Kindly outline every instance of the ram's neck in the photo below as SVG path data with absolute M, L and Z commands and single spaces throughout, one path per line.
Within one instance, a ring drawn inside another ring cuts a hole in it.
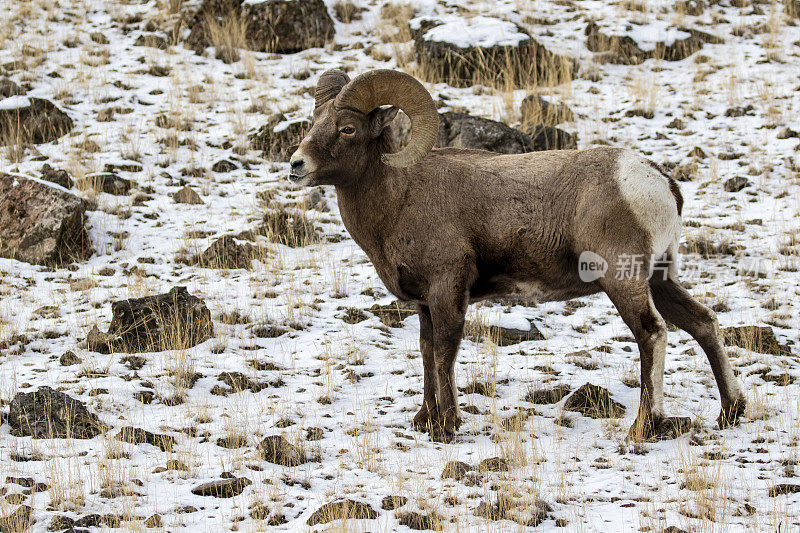
M 392 169 L 376 161 L 369 172 L 354 183 L 346 187 L 337 187 L 337 198 L 341 216 L 347 230 L 359 246 L 375 261 L 375 255 L 383 253 L 384 242 L 395 226 L 399 216 L 404 196 L 408 186 L 403 177 L 406 171 L 399 169 Z

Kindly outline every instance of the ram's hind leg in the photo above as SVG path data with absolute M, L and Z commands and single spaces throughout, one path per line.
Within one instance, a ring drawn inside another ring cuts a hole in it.
M 655 277 L 650 281 L 652 296 L 655 304 L 664 319 L 690 334 L 698 343 L 706 354 L 716 380 L 721 397 L 722 409 L 717 421 L 720 428 L 736 425 L 745 410 L 746 400 L 735 377 L 723 345 L 721 332 L 715 314 L 692 297 L 686 289 L 671 276 L 666 279 Z
M 602 280 L 603 288 L 634 335 L 640 351 L 641 383 L 640 404 L 636 419 L 627 438 L 637 440 L 653 440 L 676 437 L 690 428 L 690 419 L 686 417 L 666 417 L 663 408 L 663 379 L 666 351 L 667 333 L 666 324 L 653 304 L 647 280 L 638 278 L 625 280 L 607 279 Z

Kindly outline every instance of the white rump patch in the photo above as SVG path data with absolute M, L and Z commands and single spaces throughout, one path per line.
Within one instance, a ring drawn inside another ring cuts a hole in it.
M 650 235 L 652 243 L 651 253 L 659 257 L 665 253 L 671 245 L 678 242 L 681 229 L 681 219 L 678 213 L 676 202 L 671 190 L 668 178 L 651 166 L 648 161 L 636 153 L 626 150 L 619 154 L 616 178 L 621 192 L 639 223 Z

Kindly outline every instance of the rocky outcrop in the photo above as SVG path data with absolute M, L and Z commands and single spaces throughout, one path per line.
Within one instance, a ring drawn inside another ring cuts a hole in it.
M 444 82 L 461 88 L 477 84 L 506 86 L 510 83 L 520 87 L 532 84 L 543 85 L 556 85 L 572 79 L 576 64 L 572 59 L 551 52 L 541 45 L 522 28 L 509 22 L 482 16 L 466 19 L 459 15 L 430 19 L 414 19 L 411 23 L 417 59 L 422 67 L 426 80 L 433 83 Z
M 209 27 L 209 21 L 222 25 L 225 20 L 238 20 L 245 31 L 244 39 L 246 47 L 252 50 L 266 52 L 293 53 L 310 48 L 321 47 L 334 35 L 334 25 L 323 0 L 205 0 L 190 22 L 191 32 L 187 39 L 187 45 L 199 53 L 213 44 Z
M 93 330 L 87 338 L 88 349 L 102 353 L 121 352 L 147 352 L 189 348 L 207 340 L 213 336 L 213 325 L 210 312 L 201 299 L 190 294 L 186 288 L 179 286 L 164 294 L 130 299 L 112 303 L 112 320 L 107 334 Z
M 67 438 L 90 439 L 107 430 L 107 426 L 101 422 L 97 416 L 89 411 L 83 403 L 46 385 L 33 392 L 16 394 L 11 403 L 8 419 L 12 435 L 19 437 L 29 436 L 37 439 L 54 438 Z
M 638 64 L 650 58 L 663 59 L 670 61 L 678 61 L 686 58 L 698 51 L 707 43 L 718 44 L 725 42 L 720 38 L 701 31 L 689 28 L 680 28 L 679 31 L 687 36 L 670 41 L 656 42 L 651 49 L 644 50 L 637 41 L 627 35 L 609 35 L 601 31 L 598 25 L 590 21 L 585 30 L 587 48 L 591 51 L 602 55 L 598 59 L 604 62 L 624 64 Z
M 314 512 L 307 520 L 307 525 L 312 526 L 323 524 L 337 520 L 353 520 L 374 519 L 378 517 L 378 513 L 368 504 L 354 500 L 348 500 L 333 502 L 325 504 Z
M 480 149 L 506 154 L 514 154 L 553 149 L 574 149 L 577 145 L 575 138 L 567 132 L 550 126 L 534 125 L 526 126 L 528 132 L 522 131 L 500 122 L 464 113 L 446 112 L 440 114 L 439 132 L 435 146 Z M 405 115 L 399 115 L 395 127 L 397 139 L 404 144 L 410 137 L 410 123 Z
M 54 141 L 71 131 L 74 125 L 72 120 L 69 116 L 48 100 L 18 95 L 0 100 L 0 145 L 19 144 L 27 143 L 32 144 L 39 144 Z
M 40 181 L 19 176 L 0 173 L 0 257 L 11 258 L 34 264 L 57 266 L 74 261 L 87 259 L 93 253 L 85 225 L 86 204 L 84 200 L 59 187 Z

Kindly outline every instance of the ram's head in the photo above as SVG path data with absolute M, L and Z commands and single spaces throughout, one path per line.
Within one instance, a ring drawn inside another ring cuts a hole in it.
M 417 163 L 434 145 L 438 132 L 438 113 L 430 95 L 420 82 L 406 74 L 391 70 L 377 70 L 362 74 L 352 80 L 342 70 L 329 70 L 321 76 L 316 87 L 313 125 L 290 159 L 291 168 L 290 181 L 304 185 L 333 185 L 342 186 L 351 183 L 376 165 L 386 164 L 390 167 L 406 167 Z M 398 108 L 404 111 L 411 121 L 412 135 L 407 145 L 401 151 L 392 153 L 394 145 L 390 133 L 385 131 L 397 114 Z

